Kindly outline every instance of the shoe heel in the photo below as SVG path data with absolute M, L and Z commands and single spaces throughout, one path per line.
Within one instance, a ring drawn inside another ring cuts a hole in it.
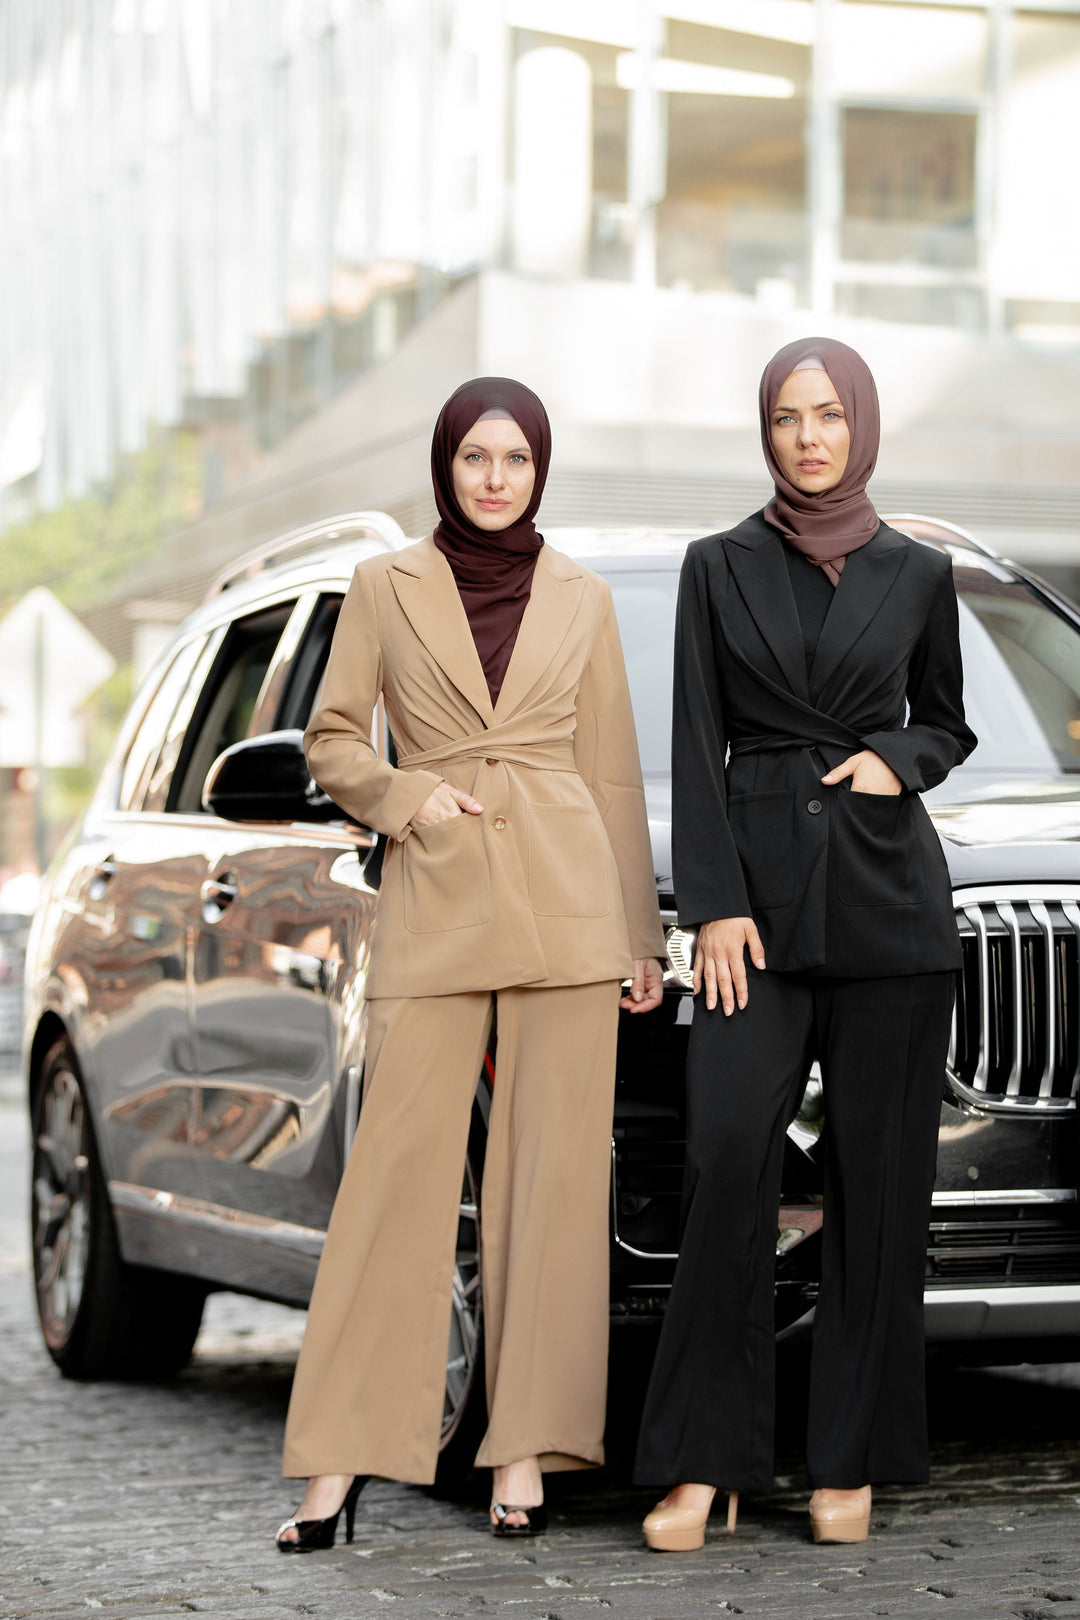
M 356 1476 L 346 1496 L 344 1503 L 346 1530 L 346 1543 L 351 1544 L 354 1537 L 354 1526 L 357 1503 L 360 1493 L 371 1476 Z
M 739 1494 L 736 1490 L 728 1493 L 728 1503 L 726 1529 L 726 1534 L 735 1535 L 738 1512 Z

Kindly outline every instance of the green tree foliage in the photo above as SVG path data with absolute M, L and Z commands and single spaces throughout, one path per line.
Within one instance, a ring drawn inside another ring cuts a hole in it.
M 154 556 L 172 533 L 196 516 L 201 508 L 201 451 L 198 436 L 190 431 L 161 432 L 147 449 L 124 460 L 111 487 L 23 520 L 0 531 L 0 617 L 31 588 L 44 585 L 77 614 L 122 591 L 124 580 L 141 564 Z M 87 763 L 47 772 L 43 785 L 49 849 L 54 850 L 61 836 L 88 801 L 132 694 L 132 666 L 124 663 L 86 704 Z M 0 872 L 11 859 L 3 799 L 5 779 L 15 773 L 0 772 Z
M 45 585 L 76 613 L 115 592 L 132 569 L 154 555 L 169 534 L 198 514 L 201 504 L 201 462 L 198 436 L 190 431 L 161 432 L 146 450 L 126 458 L 109 490 L 68 501 L 53 511 L 39 513 L 0 531 L 0 611 L 5 611 L 33 586 Z

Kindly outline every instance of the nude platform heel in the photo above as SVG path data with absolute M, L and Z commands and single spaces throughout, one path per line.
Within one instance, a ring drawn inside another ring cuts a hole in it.
M 698 1550 L 704 1545 L 706 1525 L 715 1495 L 714 1489 L 704 1510 L 669 1506 L 667 1497 L 653 1509 L 643 1522 L 643 1529 L 648 1547 L 657 1551 L 687 1551 Z M 738 1508 L 738 1491 L 728 1493 L 726 1533 L 735 1533 Z
M 849 1501 L 828 1506 L 814 1503 L 820 1492 L 815 1491 L 810 1500 L 809 1511 L 812 1534 L 815 1543 L 856 1543 L 868 1540 L 872 1493 L 868 1485 L 848 1494 Z

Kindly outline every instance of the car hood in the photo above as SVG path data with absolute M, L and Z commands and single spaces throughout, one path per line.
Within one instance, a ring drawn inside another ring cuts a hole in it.
M 927 807 L 942 841 L 954 885 L 1011 882 L 1080 882 L 1080 777 L 1006 778 L 966 772 L 926 798 Z M 661 894 L 672 891 L 670 844 L 671 788 L 668 778 L 652 778 L 645 783 L 655 870 Z

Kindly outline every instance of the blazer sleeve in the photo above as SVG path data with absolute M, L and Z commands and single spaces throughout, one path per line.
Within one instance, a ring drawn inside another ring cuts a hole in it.
M 576 765 L 601 814 L 617 866 L 630 941 L 633 958 L 663 957 L 665 951 L 635 725 L 624 661 L 610 588 L 604 584 L 596 636 L 577 691 L 574 748 Z
M 382 660 L 375 601 L 371 581 L 359 566 L 345 596 L 333 637 L 319 704 L 304 734 L 304 747 L 309 769 L 316 782 L 342 810 L 358 823 L 399 841 L 408 836 L 413 815 L 443 778 L 427 770 L 401 771 L 378 757 L 372 738 L 373 713 L 382 688 Z
M 966 724 L 963 700 L 963 675 L 957 604 L 951 564 L 948 560 L 924 626 L 909 663 L 907 683 L 908 722 L 903 728 L 869 734 L 861 738 L 865 747 L 881 755 L 909 791 L 923 792 L 936 786 L 975 749 L 977 738 Z
M 675 639 L 672 744 L 672 859 L 679 924 L 687 928 L 718 919 L 751 916 L 745 877 L 727 817 L 725 770 L 728 740 L 714 634 L 707 568 L 701 545 L 691 545 L 684 560 L 680 582 Z

